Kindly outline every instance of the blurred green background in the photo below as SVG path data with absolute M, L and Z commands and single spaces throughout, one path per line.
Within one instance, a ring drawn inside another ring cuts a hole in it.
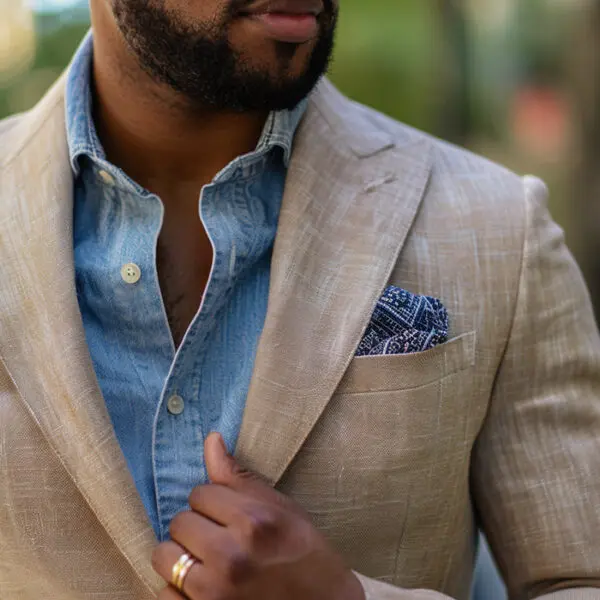
M 470 148 L 523 173 L 534 173 L 546 179 L 552 193 L 552 214 L 566 230 L 568 241 L 583 267 L 597 304 L 600 308 L 600 168 L 600 74 L 600 0 L 341 0 L 341 23 L 331 78 L 345 93 L 411 125 Z M 64 69 L 88 26 L 87 0 L 0 0 L 0 117 L 30 108 Z

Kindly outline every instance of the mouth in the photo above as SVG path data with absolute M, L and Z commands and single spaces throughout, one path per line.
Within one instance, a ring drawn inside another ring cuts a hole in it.
M 259 0 L 241 13 L 242 17 L 249 19 L 260 26 L 266 36 L 276 41 L 297 44 L 303 44 L 317 37 L 319 30 L 319 18 L 324 11 L 324 5 L 322 0 Z

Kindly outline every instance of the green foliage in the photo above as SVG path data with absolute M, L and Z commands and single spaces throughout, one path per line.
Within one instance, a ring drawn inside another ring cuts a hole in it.
M 51 13 L 36 15 L 36 53 L 34 62 L 29 71 L 21 74 L 10 81 L 9 85 L 0 88 L 0 118 L 9 114 L 26 110 L 33 106 L 41 96 L 67 66 L 75 49 L 87 30 L 88 26 L 85 13 L 79 11 L 70 14 L 68 20 L 63 15 Z
M 433 12 L 431 2 L 399 0 L 370 0 L 368 4 L 361 0 L 343 0 L 336 54 L 331 73 L 332 79 L 345 93 L 394 117 L 428 130 L 434 123 L 438 97 L 436 79 L 436 70 L 440 49 L 439 38 L 433 34 L 436 30 L 436 16 Z

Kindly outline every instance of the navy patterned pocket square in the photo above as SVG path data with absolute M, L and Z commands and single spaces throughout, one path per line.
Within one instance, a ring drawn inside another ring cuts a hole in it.
M 448 340 L 449 320 L 447 310 L 439 300 L 426 296 L 416 295 L 395 286 L 389 286 L 378 302 L 365 334 L 356 352 L 356 356 L 395 355 L 422 352 L 444 343 Z

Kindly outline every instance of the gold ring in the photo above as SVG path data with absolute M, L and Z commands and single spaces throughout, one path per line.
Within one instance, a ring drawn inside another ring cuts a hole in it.
M 178 580 L 176 586 L 179 591 L 183 592 L 183 588 L 185 580 L 190 570 L 195 563 L 199 561 L 191 557 L 183 566 L 180 571 Z
M 179 591 L 183 591 L 184 582 L 191 568 L 197 561 L 197 560 L 188 553 L 181 554 L 181 556 L 172 568 L 171 584 Z

